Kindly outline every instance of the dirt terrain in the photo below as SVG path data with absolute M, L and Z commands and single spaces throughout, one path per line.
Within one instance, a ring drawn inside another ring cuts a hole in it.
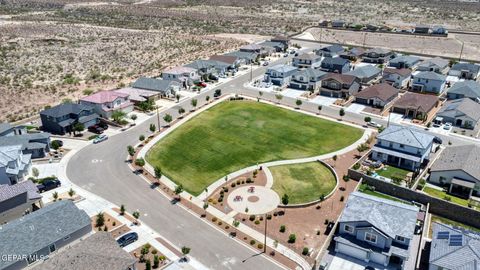
M 0 94 L 0 121 L 22 119 L 34 114 L 46 105 L 58 103 L 65 99 L 74 99 L 91 92 L 126 84 L 140 75 L 158 75 L 165 67 L 185 63 L 197 58 L 228 50 L 232 50 L 245 43 L 273 35 L 299 33 L 325 19 L 343 19 L 350 22 L 399 25 L 416 23 L 441 24 L 454 28 L 469 30 L 480 29 L 480 4 L 441 0 L 369 0 L 347 1 L 325 0 L 277 0 L 118 0 L 0 0 Z M 433 40 L 419 42 L 421 48 L 433 45 L 439 53 L 458 54 L 460 40 L 465 40 L 465 54 L 476 54 L 478 49 L 478 37 L 468 36 L 460 38 L 444 43 L 437 43 Z M 357 43 L 362 38 L 338 33 L 328 38 Z M 402 48 L 411 45 L 408 41 L 381 41 L 394 44 Z M 376 43 L 378 39 L 371 36 L 365 43 Z

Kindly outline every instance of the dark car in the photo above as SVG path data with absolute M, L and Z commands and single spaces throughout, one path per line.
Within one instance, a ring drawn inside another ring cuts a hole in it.
M 41 193 L 44 192 L 54 189 L 61 186 L 61 182 L 57 179 L 52 179 L 50 180 L 46 180 L 41 184 L 37 185 L 37 187 Z
M 107 130 L 108 128 L 108 124 L 107 124 L 103 122 L 99 123 L 98 126 L 104 130 Z
M 95 125 L 88 127 L 88 131 L 92 132 L 93 133 L 100 134 L 104 132 L 104 129 L 102 128 L 98 125 Z
M 366 270 L 377 270 L 373 267 L 371 266 L 367 266 L 363 269 Z
M 216 89 L 213 95 L 215 99 L 216 98 L 217 98 L 221 96 L 221 90 L 220 89 Z
M 131 232 L 122 236 L 116 240 L 120 247 L 124 247 L 138 240 L 138 234 L 135 232 Z
M 437 144 L 442 144 L 443 143 L 442 139 L 438 137 L 434 137 L 433 142 Z

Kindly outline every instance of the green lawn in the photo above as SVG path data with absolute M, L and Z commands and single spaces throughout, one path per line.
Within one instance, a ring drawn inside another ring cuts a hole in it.
M 455 195 L 447 194 L 446 192 L 429 187 L 426 187 L 422 190 L 431 196 L 436 197 L 441 199 L 445 199 L 446 196 L 450 197 L 450 201 L 453 203 L 458 204 L 463 206 L 468 207 L 469 201 L 469 200 L 457 197 L 453 196 Z
M 274 183 L 272 189 L 278 193 L 281 198 L 286 193 L 289 197 L 289 204 L 297 204 L 310 202 L 319 199 L 320 195 L 327 195 L 335 188 L 336 184 L 335 176 L 326 166 L 319 162 L 312 162 L 307 163 L 269 167 L 274 179 Z
M 369 189 L 367 184 L 364 183 L 359 186 L 358 191 L 366 194 L 381 198 L 390 200 L 407 204 L 412 204 L 408 202 L 392 196 L 382 193 Z
M 148 153 L 146 158 L 150 164 L 160 166 L 163 173 L 177 183 L 181 183 L 187 191 L 195 195 L 199 194 L 211 183 L 227 174 L 258 163 L 276 160 L 292 159 L 319 155 L 341 149 L 357 141 L 363 134 L 362 130 L 353 127 L 265 104 L 252 101 L 227 101 L 214 106 L 185 123 L 155 145 Z
M 386 169 L 382 169 L 375 171 L 379 174 L 378 175 L 382 176 L 386 178 L 393 179 L 394 176 L 397 176 L 398 178 L 405 179 L 407 175 L 410 171 L 395 167 L 394 166 L 386 165 Z

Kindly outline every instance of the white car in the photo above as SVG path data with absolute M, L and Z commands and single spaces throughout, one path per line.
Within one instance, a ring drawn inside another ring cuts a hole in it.
M 96 137 L 93 141 L 94 145 L 95 144 L 99 143 L 108 139 L 108 136 L 104 134 L 99 135 L 97 138 Z
M 366 124 L 368 125 L 376 128 L 380 128 L 383 126 L 373 121 L 371 121 Z
M 450 123 L 445 123 L 444 127 L 442 128 L 445 130 L 450 130 L 452 128 L 452 124 Z

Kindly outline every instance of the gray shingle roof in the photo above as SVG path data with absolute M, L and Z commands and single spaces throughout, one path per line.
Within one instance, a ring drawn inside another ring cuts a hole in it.
M 255 60 L 257 56 L 257 54 L 256 53 L 246 52 L 238 51 L 234 51 L 232 52 L 226 53 L 223 55 L 227 55 L 234 56 L 238 57 L 242 59 L 247 59 L 251 61 Z
M 64 103 L 43 111 L 39 114 L 50 116 L 53 117 L 57 117 L 62 116 L 73 113 L 73 114 L 77 114 L 84 110 L 92 110 L 92 107 L 87 105 L 72 103 Z
M 480 66 L 476 64 L 470 63 L 455 63 L 451 68 L 451 70 L 461 71 L 463 70 L 467 70 L 473 73 L 474 73 L 478 74 L 480 70 Z
M 0 202 L 2 202 L 19 195 L 23 193 L 27 192 L 27 196 L 29 200 L 40 199 L 42 196 L 37 192 L 39 192 L 37 187 L 32 181 L 28 180 L 16 184 L 14 185 L 0 185 Z
M 7 166 L 9 162 L 13 161 L 18 159 L 21 154 L 22 145 L 1 145 L 0 148 L 0 166 Z
M 480 147 L 474 144 L 469 145 L 457 146 L 452 147 L 448 147 L 444 150 L 439 158 L 435 162 L 432 166 L 431 169 L 432 172 L 438 171 L 442 171 L 461 170 L 465 172 L 480 181 Z
M 437 114 L 439 116 L 455 118 L 462 116 L 466 116 L 476 121 L 480 121 L 480 104 L 468 98 L 464 98 L 460 99 L 447 101 L 442 108 Z
M 0 123 L 0 134 L 9 130 L 13 128 L 9 123 Z
M 433 223 L 433 230 L 429 261 L 431 265 L 437 266 L 452 270 L 476 270 L 480 269 L 480 235 L 470 231 L 438 223 Z M 462 240 L 461 245 L 455 246 L 449 245 L 450 239 L 438 239 L 438 232 L 448 232 L 450 238 L 450 235 L 462 235 Z
M 343 52 L 344 50 L 344 49 L 341 45 L 335 44 L 333 45 L 327 46 L 320 49 L 321 51 L 332 52 L 336 53 Z
M 352 75 L 356 77 L 361 79 L 373 77 L 380 74 L 382 70 L 372 65 L 366 65 L 364 66 L 358 67 L 353 70 L 346 73 L 344 74 Z
M 19 135 L 8 136 L 4 136 L 0 137 L 0 145 L 20 145 L 22 146 L 22 150 L 29 149 L 35 149 L 44 148 L 47 146 L 45 143 L 41 143 L 42 145 L 38 144 L 38 139 L 39 140 L 46 142 L 49 140 L 50 134 L 43 132 L 40 133 L 31 133 Z
M 284 73 L 292 71 L 299 69 L 298 68 L 288 65 L 283 64 L 280 64 L 273 66 L 269 68 L 268 67 L 268 71 L 272 70 L 278 72 L 282 72 Z
M 326 57 L 322 62 L 322 64 L 337 65 L 343 66 L 344 65 L 349 64 L 347 63 L 351 62 L 346 59 L 338 57 L 332 58 Z
M 406 127 L 395 125 L 391 125 L 388 127 L 377 136 L 378 139 L 381 139 L 386 141 L 393 142 L 422 149 L 426 148 L 433 142 L 434 136 L 415 129 L 414 128 Z
M 300 55 L 294 57 L 294 59 L 307 60 L 317 60 L 315 59 L 319 60 L 322 59 L 320 58 L 322 57 L 315 54 L 309 53 L 304 53 Z
M 472 80 L 468 80 L 464 81 L 457 82 L 449 89 L 448 89 L 447 93 L 456 94 L 460 94 L 473 99 L 478 98 L 480 97 L 480 83 L 476 82 Z
M 56 270 L 60 269 L 77 270 L 124 270 L 136 263 L 136 260 L 133 256 L 119 247 L 117 243 L 108 232 L 97 232 L 84 240 L 75 244 L 67 250 L 64 250 L 54 255 L 47 260 L 33 268 L 35 270 Z
M 417 217 L 419 210 L 417 207 L 398 202 L 380 198 L 362 193 L 358 192 L 352 192 L 349 197 L 339 222 L 347 222 L 366 221 L 379 230 L 393 239 L 397 236 L 401 236 L 409 239 L 413 238 Z
M 415 75 L 413 75 L 414 78 L 418 78 L 432 80 L 444 81 L 446 80 L 446 76 L 441 75 L 437 73 L 431 71 L 427 71 L 425 72 L 420 72 Z
M 404 63 L 409 65 L 411 66 L 421 61 L 421 60 L 419 57 L 406 55 L 401 55 L 403 56 L 396 57 L 389 61 L 389 65 L 400 63 Z
M 449 61 L 445 59 L 437 57 L 429 59 L 428 59 L 424 61 L 419 64 L 419 67 L 433 67 L 435 66 L 441 69 L 446 68 L 449 63 Z
M 0 254 L 21 254 L 30 255 L 67 236 L 91 224 L 90 218 L 84 211 L 77 208 L 72 201 L 65 200 L 53 203 L 32 213 L 10 222 L 0 227 Z M 0 260 L 0 270 L 16 262 L 14 261 Z
M 296 76 L 303 76 L 311 78 L 312 77 L 322 77 L 327 75 L 329 73 L 319 70 L 320 69 L 309 68 L 305 68 L 307 69 L 299 70 L 293 75 Z
M 152 78 L 140 77 L 132 84 L 132 87 L 142 89 L 160 92 L 164 92 L 168 90 L 172 85 L 179 85 L 179 83 L 177 82 L 172 81 L 168 80 L 161 80 Z

